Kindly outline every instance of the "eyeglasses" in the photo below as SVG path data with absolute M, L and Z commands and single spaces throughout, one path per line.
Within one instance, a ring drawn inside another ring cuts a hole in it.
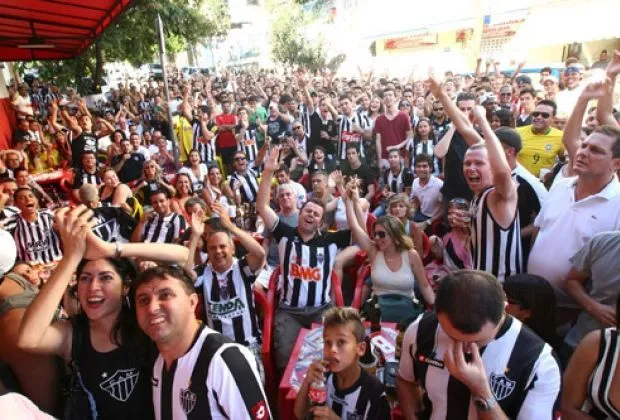
M 550 118 L 551 115 L 549 113 L 545 112 L 544 112 L 535 111 L 531 113 L 531 116 L 534 118 L 538 118 L 536 117 L 542 116 L 543 119 L 547 119 Z
M 375 236 L 381 239 L 385 239 L 387 237 L 387 233 L 384 231 L 375 231 Z
M 239 157 L 235 157 L 234 160 L 235 161 L 245 161 L 246 159 L 246 157 L 240 156 Z
M 438 107 L 440 108 L 434 108 L 433 111 L 442 111 L 445 109 L 442 107 Z
M 509 92 L 500 92 L 500 96 L 510 96 L 513 95 Z

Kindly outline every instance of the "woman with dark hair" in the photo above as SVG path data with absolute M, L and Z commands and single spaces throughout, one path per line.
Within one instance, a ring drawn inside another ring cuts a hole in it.
M 110 165 L 113 158 L 118 155 L 122 154 L 121 142 L 127 138 L 125 132 L 122 130 L 115 130 L 111 136 L 112 143 L 108 147 L 106 151 L 107 159 L 105 164 Z
M 504 127 L 515 128 L 515 120 L 513 115 L 508 109 L 502 108 L 498 110 L 493 110 L 487 111 L 487 119 L 493 130 L 495 130 L 500 127 Z
M 336 169 L 336 163 L 331 159 L 329 159 L 325 151 L 324 147 L 320 146 L 316 146 L 313 150 L 310 155 L 310 161 L 308 167 L 308 171 L 311 177 L 315 171 L 322 171 L 328 174 L 328 175 Z
M 435 296 L 426 278 L 422 261 L 419 255 L 414 249 L 410 236 L 406 234 L 404 225 L 399 219 L 393 216 L 383 216 L 378 218 L 373 227 L 374 240 L 370 238 L 364 227 L 360 226 L 357 214 L 362 212 L 359 206 L 359 193 L 354 180 L 348 184 L 345 196 L 347 217 L 353 237 L 361 249 L 367 253 L 371 264 L 371 276 L 374 292 L 378 297 L 381 310 L 381 321 L 398 322 L 403 319 L 418 315 L 423 312 L 423 307 L 416 300 L 414 289 L 417 284 L 426 302 L 432 306 Z
M 556 308 L 555 293 L 551 285 L 543 278 L 537 275 L 523 274 L 517 274 L 507 277 L 504 282 L 503 286 L 507 301 L 506 312 L 518 319 L 532 330 L 542 339 L 556 349 L 559 349 L 560 342 L 555 330 L 555 312 Z
M 620 324 L 620 294 L 618 294 L 616 305 L 616 327 L 592 331 L 586 335 L 577 347 L 571 358 L 564 375 L 561 407 L 562 411 L 562 419 L 620 419 L 620 335 L 618 331 Z
M 190 220 L 189 216 L 185 210 L 185 204 L 189 198 L 196 196 L 193 187 L 191 179 L 189 175 L 185 173 L 179 173 L 176 178 L 175 182 L 176 192 L 175 196 L 170 200 L 172 210 L 177 213 L 183 215 L 187 222 L 191 221 Z
M 226 180 L 222 175 L 219 166 L 213 165 L 208 168 L 207 182 L 202 192 L 202 197 L 207 205 L 210 207 L 213 203 L 218 202 L 227 207 L 232 203 L 234 203 L 235 198 L 235 194 Z M 236 183 L 236 187 L 240 187 L 240 183 Z
M 55 216 L 55 223 L 64 244 L 64 257 L 46 285 L 26 310 L 17 341 L 18 347 L 35 353 L 56 355 L 68 363 L 73 361 L 79 372 L 78 384 L 87 396 L 88 406 L 84 412 L 72 413 L 75 418 L 121 419 L 152 418 L 153 412 L 145 407 L 151 407 L 150 382 L 151 361 L 148 355 L 149 346 L 137 325 L 129 303 L 128 295 L 132 281 L 137 274 L 134 264 L 128 258 L 140 258 L 181 263 L 188 258 L 188 250 L 181 246 L 165 244 L 115 244 L 103 242 L 91 232 L 92 211 L 81 205 L 71 210 L 65 208 L 58 210 Z M 74 272 L 77 272 L 76 296 L 82 311 L 70 322 L 53 321 L 54 313 L 62 299 Z
M 208 171 L 207 165 L 201 162 L 201 158 L 199 152 L 195 149 L 191 149 L 188 154 L 187 166 L 180 169 L 178 173 L 186 173 L 190 177 L 193 186 L 193 190 L 198 193 L 202 191 L 204 181 L 207 175 Z

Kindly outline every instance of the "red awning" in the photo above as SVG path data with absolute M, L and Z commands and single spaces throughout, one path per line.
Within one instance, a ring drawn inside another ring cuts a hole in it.
M 79 55 L 98 38 L 111 23 L 133 4 L 135 0 L 0 0 L 0 61 L 56 60 L 73 58 Z M 38 45 L 43 48 L 19 48 L 27 45 Z

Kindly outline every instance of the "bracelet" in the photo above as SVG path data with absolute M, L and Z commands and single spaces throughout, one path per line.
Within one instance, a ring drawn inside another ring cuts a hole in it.
M 123 256 L 121 256 L 123 248 L 123 247 L 122 243 L 118 242 L 116 242 L 115 245 L 115 256 L 116 258 L 120 258 Z

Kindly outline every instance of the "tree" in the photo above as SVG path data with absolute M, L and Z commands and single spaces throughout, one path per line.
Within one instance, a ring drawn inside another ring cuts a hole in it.
M 103 67 L 106 62 L 126 61 L 135 66 L 151 62 L 158 52 L 158 46 L 155 19 L 159 13 L 164 24 L 167 52 L 171 55 L 184 50 L 189 46 L 201 43 L 207 38 L 226 34 L 230 26 L 230 19 L 228 13 L 228 4 L 226 0 L 136 0 L 135 6 L 128 10 L 104 32 L 103 36 L 85 51 L 81 56 L 71 60 L 50 61 L 25 64 L 21 67 L 31 68 L 38 67 L 41 78 L 54 78 L 61 84 L 79 84 L 84 77 L 90 77 L 95 85 L 101 85 L 104 77 Z
M 321 38 L 311 40 L 304 34 L 305 30 L 313 21 L 316 17 L 315 13 L 305 12 L 299 4 L 305 2 L 297 0 L 271 0 L 268 5 L 272 19 L 271 43 L 272 55 L 275 61 L 293 66 L 303 67 L 313 72 L 329 67 L 334 72 L 344 62 L 345 56 L 341 54 L 333 58 L 328 62 L 326 45 Z M 313 10 L 317 10 L 316 4 Z

